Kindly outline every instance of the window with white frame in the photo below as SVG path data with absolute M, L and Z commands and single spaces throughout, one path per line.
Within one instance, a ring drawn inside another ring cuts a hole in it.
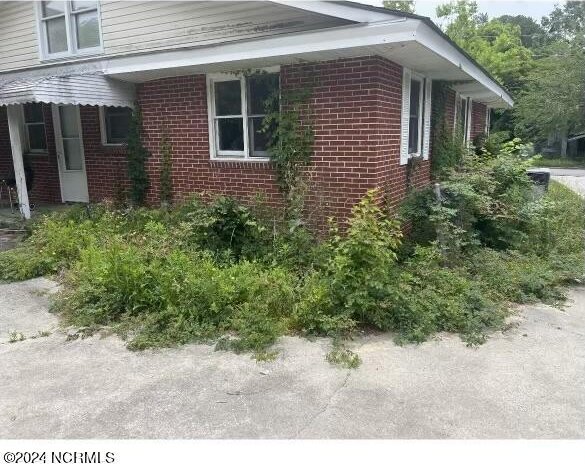
M 424 159 L 428 159 L 430 146 L 430 127 L 432 82 L 431 80 L 413 72 L 405 67 L 403 71 L 402 90 L 402 112 L 401 135 L 400 160 L 401 164 L 406 164 L 409 158 L 415 156 L 420 156 Z
M 38 4 L 39 30 L 40 34 L 42 55 L 45 58 L 56 58 L 71 55 L 89 53 L 96 53 L 101 51 L 101 38 L 99 21 L 98 0 L 94 1 L 43 1 Z
M 24 143 L 25 153 L 47 153 L 47 148 L 43 104 L 41 103 L 27 103 L 22 106 L 23 110 L 24 136 L 25 138 Z
M 464 97 L 457 94 L 456 117 L 456 122 L 455 126 L 457 131 L 461 134 L 464 142 L 467 142 L 469 138 L 471 127 L 471 99 L 468 97 Z
M 408 150 L 409 155 L 421 155 L 422 129 L 423 91 L 424 80 L 418 77 L 411 77 L 410 94 L 410 102 L 409 127 Z
M 232 158 L 255 159 L 268 158 L 269 135 L 262 129 L 263 121 L 272 104 L 278 101 L 279 83 L 279 73 L 259 73 L 251 76 L 219 75 L 208 76 L 208 95 L 210 146 L 212 158 Z
M 100 107 L 100 121 L 102 140 L 102 144 L 107 145 L 121 145 L 127 142 L 132 116 L 132 109 L 125 107 Z

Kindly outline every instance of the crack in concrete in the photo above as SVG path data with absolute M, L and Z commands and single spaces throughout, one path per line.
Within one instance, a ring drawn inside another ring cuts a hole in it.
M 329 397 L 325 403 L 324 407 L 319 410 L 308 422 L 308 423 L 299 430 L 294 438 L 299 438 L 300 435 L 312 425 L 316 422 L 317 419 L 321 416 L 328 410 L 331 405 L 331 403 L 336 395 L 344 388 L 345 388 L 351 375 L 351 372 L 348 372 L 340 386 L 336 388 L 332 394 Z

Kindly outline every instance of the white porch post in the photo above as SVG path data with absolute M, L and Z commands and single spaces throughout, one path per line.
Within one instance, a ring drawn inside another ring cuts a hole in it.
M 22 142 L 23 138 L 21 132 L 22 130 L 20 122 L 20 105 L 8 105 L 7 110 L 8 122 L 14 170 L 20 210 L 22 215 L 25 219 L 30 219 L 31 215 L 23 161 L 23 147 Z

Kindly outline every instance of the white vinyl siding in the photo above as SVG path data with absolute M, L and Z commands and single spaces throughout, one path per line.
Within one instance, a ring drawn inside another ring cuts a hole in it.
M 39 50 L 37 38 L 37 28 L 35 12 L 35 6 L 33 2 L 0 2 L 0 41 L 1 45 L 0 62 L 0 71 L 5 71 L 33 66 L 39 62 Z
M 260 2 L 155 2 L 101 1 L 101 8 L 103 43 L 106 55 L 111 55 L 178 47 L 202 45 L 309 30 L 345 24 L 344 20 L 299 10 L 276 4 Z
M 105 56 L 113 56 L 168 49 L 199 46 L 326 28 L 349 24 L 346 20 L 309 12 L 278 4 L 259 2 L 224 2 L 206 1 L 202 2 L 170 1 L 119 1 L 101 0 L 99 4 L 99 14 L 103 52 Z M 37 19 L 37 3 L 28 1 L 18 2 L 0 2 L 0 41 L 2 48 L 0 55 L 0 72 L 42 65 L 43 51 L 37 34 L 42 30 Z M 74 55 L 64 56 L 64 61 L 75 61 L 78 57 Z

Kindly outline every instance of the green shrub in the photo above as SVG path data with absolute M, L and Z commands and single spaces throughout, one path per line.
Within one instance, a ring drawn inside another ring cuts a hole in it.
M 260 350 L 274 341 L 287 327 L 286 321 L 294 304 L 296 278 L 280 268 L 266 268 L 245 261 L 226 267 L 219 267 L 209 255 L 189 253 L 177 250 L 161 253 L 119 241 L 113 241 L 102 247 L 90 247 L 82 251 L 79 261 L 66 275 L 64 291 L 56 307 L 70 323 L 83 326 L 122 324 L 123 329 L 130 327 L 137 333 L 130 346 L 135 349 L 162 346 L 170 346 L 213 337 L 227 331 L 235 331 L 237 338 L 232 347 L 241 350 Z
M 217 197 L 209 205 L 205 205 L 200 198 L 195 197 L 188 203 L 180 208 L 177 213 L 177 217 L 184 223 L 185 229 L 189 234 L 188 239 L 200 247 L 210 250 L 220 256 L 237 259 L 244 257 L 254 257 L 263 252 L 268 245 L 268 230 L 253 214 L 249 208 L 240 204 L 228 197 Z
M 413 257 L 407 261 L 396 275 L 396 283 L 384 301 L 388 316 L 382 329 L 395 329 L 399 334 L 399 340 L 418 342 L 424 341 L 432 334 L 439 331 L 459 332 L 469 339 L 477 340 L 479 335 L 490 329 L 498 328 L 504 320 L 505 312 L 501 306 L 484 295 L 480 286 L 461 268 L 451 268 L 443 266 L 441 253 L 435 245 L 427 247 L 417 247 Z
M 275 354 L 268 349 L 283 333 L 322 334 L 339 340 L 361 326 L 395 331 L 399 342 L 422 342 L 440 330 L 459 333 L 468 344 L 481 343 L 489 332 L 503 326 L 508 302 L 554 301 L 562 297 L 559 287 L 584 276 L 584 201 L 568 189 L 553 182 L 544 198 L 537 200 L 513 144 L 501 148 L 502 155 L 468 156 L 444 177 L 440 202 L 430 188 L 412 194 L 401 210 L 412 231 L 405 246 L 402 242 L 401 225 L 381 210 L 378 191 L 371 191 L 355 206 L 343 230 L 333 225 L 329 239 L 321 242 L 299 224 L 291 226 L 280 218 L 269 218 L 228 198 L 218 198 L 206 203 L 200 197 L 173 208 L 112 210 L 104 206 L 73 209 L 45 217 L 31 225 L 30 236 L 16 249 L 0 253 L 0 279 L 15 280 L 56 273 L 64 285 L 54 306 L 69 323 L 94 329 L 108 325 L 127 338 L 131 349 L 168 347 L 195 341 L 217 341 L 217 348 L 256 352 L 258 357 L 266 360 Z M 327 358 L 332 362 L 355 368 L 360 360 L 340 345 Z
M 378 302 L 385 294 L 390 272 L 396 261 L 396 250 L 400 243 L 401 233 L 398 222 L 385 217 L 376 201 L 377 191 L 371 190 L 352 210 L 352 214 L 348 222 L 348 228 L 343 237 L 335 228 L 330 244 L 330 257 L 326 265 L 326 273 L 331 289 L 332 303 L 340 313 L 361 322 L 379 324 L 380 319 Z

